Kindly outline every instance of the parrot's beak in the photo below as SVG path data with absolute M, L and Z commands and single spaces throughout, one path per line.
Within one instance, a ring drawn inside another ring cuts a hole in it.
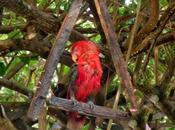
M 77 61 L 77 57 L 74 53 L 72 56 L 72 60 L 76 63 Z

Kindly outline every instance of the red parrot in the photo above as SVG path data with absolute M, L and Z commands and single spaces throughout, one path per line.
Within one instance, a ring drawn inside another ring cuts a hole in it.
M 67 98 L 69 99 L 72 98 L 71 96 L 73 96 L 74 99 L 81 102 L 88 102 L 88 99 L 93 96 L 95 96 L 98 92 L 100 88 L 101 84 L 101 79 L 103 71 L 102 72 L 102 67 L 100 61 L 99 55 L 100 53 L 98 48 L 95 43 L 94 43 L 90 41 L 79 41 L 75 43 L 74 43 L 71 49 L 71 53 L 72 59 L 75 63 L 76 65 L 76 69 L 75 67 L 76 75 L 75 73 L 73 74 L 75 78 L 73 80 L 68 90 Z M 85 116 L 82 116 L 77 113 L 78 112 L 72 111 L 74 112 L 69 112 L 67 127 L 72 130 L 81 130 L 85 122 Z

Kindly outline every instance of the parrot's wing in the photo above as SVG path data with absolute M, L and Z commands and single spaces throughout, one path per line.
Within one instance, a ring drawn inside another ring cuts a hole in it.
M 69 91 L 71 86 L 73 85 L 76 78 L 77 77 L 76 64 L 73 64 L 70 70 L 66 76 L 65 75 L 66 81 L 63 81 L 63 84 L 62 82 L 57 84 L 56 88 L 54 89 L 53 90 L 53 94 L 58 97 L 66 97 L 67 93 L 67 91 Z M 66 88 L 67 85 L 68 87 L 68 89 L 64 89 Z
M 75 64 L 73 64 L 69 73 L 69 80 L 70 78 L 68 85 L 68 93 L 67 97 L 70 98 L 73 96 L 74 98 L 74 94 L 76 89 L 76 85 L 74 83 L 75 79 L 76 81 L 77 75 L 77 65 Z
M 69 85 L 69 87 L 73 85 L 75 80 L 77 77 L 77 65 L 75 64 L 73 64 L 69 73 L 69 78 L 70 78 L 69 83 L 68 87 Z

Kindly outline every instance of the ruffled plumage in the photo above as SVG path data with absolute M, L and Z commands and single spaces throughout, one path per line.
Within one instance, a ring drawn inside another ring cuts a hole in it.
M 72 88 L 72 90 L 77 90 L 75 91 L 74 92 L 75 98 L 77 101 L 86 102 L 90 96 L 95 96 L 98 92 L 100 88 L 101 85 L 102 69 L 99 57 L 99 50 L 95 44 L 89 41 L 81 41 L 74 43 L 71 50 L 71 56 L 76 55 L 77 59 L 76 62 L 77 66 L 76 70 L 77 72 L 77 76 L 74 82 L 70 88 L 69 87 L 68 94 L 69 94 Z M 80 122 L 84 123 L 84 116 L 80 116 L 77 112 L 71 112 L 69 114 L 68 127 L 74 122 L 78 122 L 76 123 L 80 124 Z M 75 129 L 76 126 L 71 126 Z M 70 95 L 68 95 L 68 98 L 70 98 Z

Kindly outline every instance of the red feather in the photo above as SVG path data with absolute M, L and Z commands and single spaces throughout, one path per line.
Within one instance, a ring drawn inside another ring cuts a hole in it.
M 77 70 L 77 75 L 76 79 L 73 84 L 68 91 L 69 91 L 72 89 L 76 90 L 74 94 L 77 101 L 86 102 L 87 102 L 89 96 L 95 96 L 98 92 L 100 88 L 101 84 L 100 85 L 102 74 L 103 73 L 99 57 L 99 50 L 96 45 L 92 42 L 88 41 L 80 41 L 75 43 L 74 43 L 72 47 L 71 52 L 72 57 L 76 57 Z M 74 124 L 76 120 L 76 123 L 81 122 L 79 121 L 84 122 L 84 118 L 80 117 L 77 112 L 70 112 L 69 116 L 71 122 L 71 119 Z M 73 88 L 77 87 L 76 88 L 76 89 Z M 70 95 L 67 96 L 70 97 Z

